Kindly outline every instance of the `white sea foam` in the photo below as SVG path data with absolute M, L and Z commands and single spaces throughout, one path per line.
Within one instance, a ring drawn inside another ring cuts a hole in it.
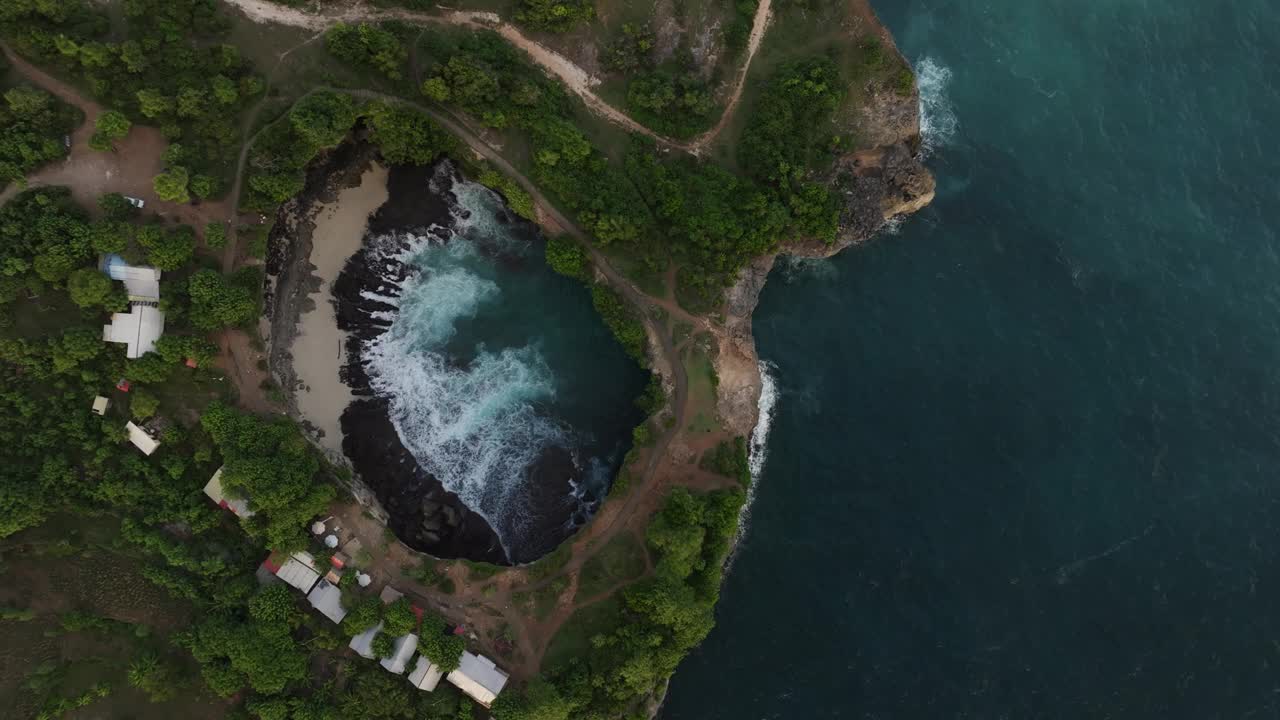
M 758 366 L 762 380 L 760 397 L 758 403 L 759 417 L 750 437 L 748 458 L 751 482 L 747 490 L 745 501 L 740 511 L 737 536 L 739 542 L 744 538 L 748 530 L 757 488 L 762 478 L 762 473 L 768 453 L 768 442 L 779 392 L 775 376 L 776 368 L 771 362 L 760 360 Z M 726 569 L 730 568 L 737 553 L 735 549 L 726 560 Z
M 916 64 L 917 81 L 919 90 L 919 110 L 922 151 L 926 156 L 951 143 L 959 127 L 959 122 L 947 92 L 952 75 L 952 71 L 930 57 L 926 57 Z
M 442 243 L 425 236 L 386 237 L 373 243 L 417 271 L 401 282 L 401 294 L 393 304 L 400 309 L 387 331 L 365 344 L 363 357 L 373 390 L 388 399 L 390 418 L 402 441 L 421 466 L 491 525 L 508 551 L 526 536 L 528 518 L 524 513 L 529 469 L 548 446 L 570 447 L 570 431 L 538 408 L 555 396 L 555 377 L 537 345 L 491 351 L 479 345 L 467 360 L 457 361 L 445 350 L 462 320 L 475 316 L 485 305 L 501 299 L 500 287 L 484 275 L 486 260 L 460 232 L 486 234 L 488 240 L 504 235 L 497 227 L 489 228 L 494 209 L 485 188 L 460 181 L 452 187 L 458 200 L 450 240 Z

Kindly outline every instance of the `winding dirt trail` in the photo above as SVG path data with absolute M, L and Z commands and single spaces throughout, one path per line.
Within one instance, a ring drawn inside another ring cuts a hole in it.
M 263 0 L 224 0 L 227 4 L 236 7 L 252 20 L 304 28 L 321 32 L 338 23 L 396 20 L 413 23 L 437 23 L 495 31 L 508 41 L 525 52 L 537 65 L 564 83 L 566 87 L 581 98 L 588 108 L 608 121 L 629 131 L 642 134 L 663 145 L 697 155 L 701 154 L 729 123 L 739 104 L 751 63 L 762 42 L 771 17 L 771 0 L 759 0 L 745 56 L 736 74 L 734 84 L 724 111 L 715 126 L 691 142 L 681 142 L 656 133 L 608 103 L 592 90 L 601 82 L 566 57 L 527 37 L 514 25 L 504 21 L 496 13 L 455 10 L 442 7 L 440 14 L 400 9 L 371 8 L 358 3 L 346 8 L 313 13 Z

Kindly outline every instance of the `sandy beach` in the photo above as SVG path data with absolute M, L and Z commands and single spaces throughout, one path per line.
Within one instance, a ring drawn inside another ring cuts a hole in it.
M 332 285 L 348 259 L 360 248 L 369 217 L 387 198 L 387 169 L 372 163 L 363 173 L 358 184 L 340 190 L 331 201 L 316 204 L 309 260 L 313 282 L 308 287 L 306 310 L 300 314 L 291 353 L 298 386 L 295 396 L 298 412 L 323 435 L 318 440 L 335 455 L 342 452 L 341 414 L 352 399 L 352 391 L 340 380 L 340 370 L 345 361 L 346 332 L 339 331 L 331 293 Z

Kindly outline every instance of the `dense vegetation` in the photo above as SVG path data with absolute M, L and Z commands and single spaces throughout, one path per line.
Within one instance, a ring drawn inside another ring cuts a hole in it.
M 305 167 L 320 151 L 337 146 L 357 122 L 362 121 L 369 127 L 369 139 L 375 143 L 388 161 L 397 164 L 429 164 L 442 154 L 458 149 L 458 141 L 425 115 L 405 105 L 382 102 L 361 103 L 346 93 L 327 91 L 316 91 L 304 97 L 282 118 L 264 130 L 258 137 L 249 154 L 248 195 L 242 204 L 252 209 L 269 210 L 300 192 L 305 184 Z
M 670 259 L 680 264 L 681 300 L 699 310 L 710 306 L 746 262 L 791 237 L 834 238 L 838 213 L 837 201 L 825 188 L 806 177 L 825 158 L 828 122 L 840 98 L 835 67 L 828 60 L 787 67 L 773 80 L 752 114 L 751 141 L 739 150 L 739 161 L 751 171 L 745 178 L 703 161 L 660 153 L 653 144 L 635 138 L 620 164 L 596 148 L 575 125 L 577 106 L 561 86 L 530 67 L 520 54 L 495 34 L 428 29 L 424 34 L 425 76 L 422 92 L 429 99 L 458 106 L 492 128 L 519 130 L 530 142 L 534 180 L 575 214 L 578 222 L 606 252 L 623 252 L 640 259 L 651 272 L 662 268 Z M 618 53 L 621 63 L 647 45 L 645 29 L 634 29 Z M 782 118 L 757 118 L 778 112 L 785 113 Z M 779 158 L 794 162 L 780 167 Z
M 621 590 L 620 614 L 611 617 L 611 625 L 592 636 L 585 651 L 557 667 L 544 668 L 545 680 L 535 680 L 521 693 L 503 693 L 492 709 L 497 720 L 523 720 L 631 717 L 643 711 L 639 701 L 649 696 L 669 677 L 685 654 L 709 633 L 714 624 L 713 607 L 718 598 L 724 558 L 737 525 L 737 516 L 745 497 L 741 490 L 719 491 L 699 496 L 679 487 L 672 491 L 661 511 L 656 514 L 646 533 L 647 546 L 656 559 L 654 574 Z
M 81 112 L 42 90 L 25 86 L 5 88 L 0 106 L 0 189 L 9 182 L 20 181 L 27 174 L 46 163 L 64 157 L 67 151 L 64 142 L 64 135 L 69 134 L 81 121 Z M 4 58 L 0 54 L 0 75 L 8 68 Z
M 183 179 L 182 188 L 205 198 L 225 192 L 224 179 L 232 170 L 239 139 L 238 116 L 262 91 L 263 83 L 234 46 L 223 43 L 229 24 L 213 0 L 123 0 L 124 35 L 115 34 L 105 10 L 81 0 L 17 0 L 0 4 L 0 32 L 20 54 L 73 79 L 100 102 L 133 122 L 157 126 L 167 139 L 181 142 L 182 158 L 169 168 L 168 182 Z M 112 132 L 100 126 L 97 147 L 108 148 Z M 174 188 L 168 194 L 176 201 L 183 196 Z

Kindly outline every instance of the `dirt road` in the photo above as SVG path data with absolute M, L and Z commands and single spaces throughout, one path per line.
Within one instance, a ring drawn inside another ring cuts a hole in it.
M 771 0 L 760 0 L 754 18 L 746 55 L 738 72 L 724 112 L 714 127 L 691 142 L 686 143 L 663 136 L 642 125 L 598 96 L 593 89 L 600 81 L 564 56 L 528 38 L 515 26 L 493 13 L 446 10 L 438 14 L 398 9 L 374 9 L 362 5 L 314 13 L 276 4 L 267 0 L 224 0 L 256 21 L 274 23 L 322 31 L 340 22 L 349 23 L 390 20 L 398 20 L 413 23 L 437 23 L 494 30 L 511 43 L 522 50 L 541 68 L 564 83 L 567 88 L 581 98 L 589 109 L 609 121 L 631 132 L 643 134 L 666 146 L 697 155 L 704 151 L 728 124 L 739 103 L 751 63 L 763 40 L 771 15 Z

